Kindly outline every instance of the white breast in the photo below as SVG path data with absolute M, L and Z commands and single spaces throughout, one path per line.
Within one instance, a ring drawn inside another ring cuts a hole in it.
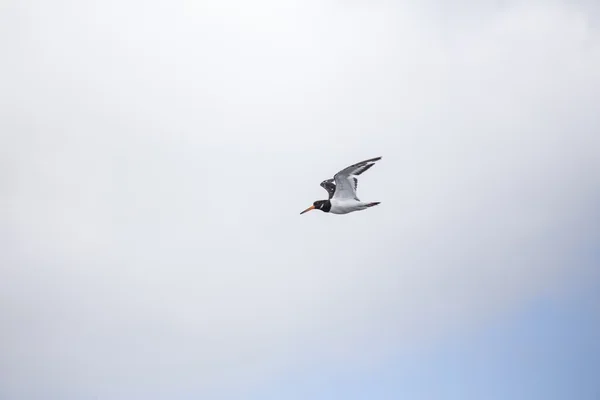
M 346 199 L 340 200 L 333 198 L 331 200 L 331 207 L 330 212 L 334 214 L 346 214 L 355 211 L 362 210 L 367 208 L 363 203 L 354 199 Z

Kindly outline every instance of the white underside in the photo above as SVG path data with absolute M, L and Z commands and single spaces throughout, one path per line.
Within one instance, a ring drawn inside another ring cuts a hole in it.
M 363 210 L 369 207 L 366 205 L 368 204 L 354 199 L 340 200 L 333 198 L 329 201 L 331 201 L 331 208 L 329 212 L 335 214 L 345 214 L 356 211 Z

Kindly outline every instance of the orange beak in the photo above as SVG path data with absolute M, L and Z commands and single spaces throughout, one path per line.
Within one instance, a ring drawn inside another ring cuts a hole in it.
M 311 210 L 315 209 L 314 205 L 311 205 L 310 207 L 300 213 L 301 214 L 303 214 Z

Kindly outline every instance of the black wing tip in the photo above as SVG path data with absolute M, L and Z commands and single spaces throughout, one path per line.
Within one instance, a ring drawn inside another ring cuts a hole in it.
M 368 170 L 375 165 L 375 161 L 377 161 L 381 159 L 381 157 L 377 157 L 377 158 L 370 159 L 358 164 L 359 165 L 364 165 L 354 174 L 358 175 L 362 175 L 361 174 Z
M 376 165 L 373 163 L 369 163 L 371 164 L 366 164 L 358 168 L 354 173 L 354 175 L 360 175 L 369 169 L 374 165 Z
M 382 156 L 378 156 L 380 157 L 377 157 L 365 160 L 354 165 L 368 164 L 366 163 L 373 163 L 382 159 Z

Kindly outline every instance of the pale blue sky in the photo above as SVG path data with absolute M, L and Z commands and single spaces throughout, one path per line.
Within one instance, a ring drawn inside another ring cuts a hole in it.
M 355 399 L 437 399 L 450 400 L 473 399 L 500 400 L 505 399 L 526 400 L 533 399 L 566 400 L 570 399 L 593 400 L 600 396 L 600 382 L 597 375 L 600 369 L 600 287 L 596 276 L 596 281 L 554 299 L 542 298 L 536 299 L 516 310 L 468 333 L 450 335 L 424 351 L 405 351 L 400 354 L 390 354 L 388 360 L 372 368 L 362 368 L 358 365 L 337 365 L 324 368 L 317 363 L 299 370 L 290 370 L 276 383 L 270 383 L 246 398 L 257 399 L 330 399 L 334 398 Z
M 566 284 L 558 294 L 537 296 L 510 311 L 497 316 L 472 329 L 461 329 L 447 335 L 425 348 L 420 347 L 389 353 L 382 362 L 367 366 L 350 363 L 323 365 L 317 355 L 314 362 L 281 371 L 261 387 L 247 394 L 247 399 L 368 399 L 456 400 L 473 399 L 498 400 L 508 399 L 521 400 L 539 399 L 552 400 L 594 400 L 600 397 L 600 280 L 600 211 L 588 215 L 588 232 L 565 232 L 564 237 L 578 237 L 577 256 L 572 259 L 573 269 L 583 271 L 575 285 Z

